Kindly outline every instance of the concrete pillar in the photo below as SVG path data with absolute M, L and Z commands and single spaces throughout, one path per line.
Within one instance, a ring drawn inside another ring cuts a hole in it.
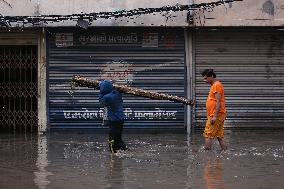
M 46 90 L 46 39 L 45 30 L 44 28 L 39 32 L 38 39 L 38 133 L 40 134 L 44 134 L 47 130 L 47 115 Z

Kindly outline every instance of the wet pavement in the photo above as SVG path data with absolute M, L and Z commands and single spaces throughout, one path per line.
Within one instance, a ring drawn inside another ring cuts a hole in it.
M 24 135 L 0 134 L 0 189 L 7 189 L 92 189 L 134 189 L 138 188 L 149 189 L 232 189 L 284 189 L 284 131 L 263 130 L 261 131 L 226 131 L 225 140 L 229 146 L 229 150 L 224 153 L 220 151 L 217 140 L 214 144 L 211 152 L 204 151 L 202 133 L 198 131 L 191 136 L 179 133 L 143 134 L 125 133 L 123 137 L 131 150 L 115 155 L 110 155 L 106 144 L 107 134 L 83 133 L 51 133 L 41 137 L 29 134 Z

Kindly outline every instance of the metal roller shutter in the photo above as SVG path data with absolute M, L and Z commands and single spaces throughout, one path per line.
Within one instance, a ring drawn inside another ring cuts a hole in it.
M 95 79 L 99 79 L 105 74 L 114 78 L 123 84 L 147 90 L 165 93 L 180 96 L 185 96 L 185 78 L 184 59 L 185 55 L 184 42 L 183 29 L 133 28 L 94 28 L 86 30 L 75 29 L 49 30 L 48 43 L 48 87 L 49 125 L 53 128 L 103 128 L 102 123 L 102 108 L 98 101 L 100 91 L 81 87 L 74 91 L 70 91 L 70 79 L 76 74 Z M 184 129 L 184 105 L 164 100 L 155 100 L 123 94 L 124 104 L 124 108 L 126 119 L 125 126 L 129 128 L 171 128 Z
M 228 116 L 225 126 L 230 127 L 284 127 L 284 87 L 283 83 L 284 79 L 284 33 L 280 31 L 274 31 L 201 31 L 195 33 L 195 67 L 195 97 L 198 103 L 195 112 L 195 118 L 196 126 L 203 125 L 206 119 L 205 104 L 206 99 L 210 86 L 204 83 L 200 74 L 203 69 L 208 68 L 213 68 L 216 72 L 218 77 L 222 82 L 225 88 L 226 102 L 227 106 Z

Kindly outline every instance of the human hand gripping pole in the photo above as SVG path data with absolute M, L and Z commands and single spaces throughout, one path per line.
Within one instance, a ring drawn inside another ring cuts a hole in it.
M 146 97 L 152 99 L 164 100 L 168 100 L 185 104 L 186 105 L 192 106 L 194 105 L 194 101 L 187 99 L 183 97 L 175 96 L 162 93 L 154 92 L 136 88 L 132 87 L 124 86 L 126 85 L 113 84 L 113 87 L 120 92 L 137 96 Z M 92 88 L 96 88 L 99 86 L 100 82 L 99 80 L 94 80 L 83 77 L 79 75 L 74 75 L 71 81 L 76 86 L 87 87 Z

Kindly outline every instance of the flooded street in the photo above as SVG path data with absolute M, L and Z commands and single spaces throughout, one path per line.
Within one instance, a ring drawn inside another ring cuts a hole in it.
M 0 134 L 0 188 L 7 189 L 83 189 L 134 189 L 138 188 L 149 189 L 192 189 L 280 189 L 284 188 L 284 131 L 261 130 L 263 131 L 226 131 L 225 140 L 229 146 L 229 151 L 221 153 L 216 140 L 212 152 L 204 152 L 202 132 L 195 132 L 191 137 L 184 134 L 171 134 L 167 133 L 155 134 L 143 134 L 125 133 L 123 137 L 131 151 L 110 155 L 106 144 L 107 134 L 103 133 L 57 133 L 53 132 L 41 137 L 28 134 L 24 135 Z

